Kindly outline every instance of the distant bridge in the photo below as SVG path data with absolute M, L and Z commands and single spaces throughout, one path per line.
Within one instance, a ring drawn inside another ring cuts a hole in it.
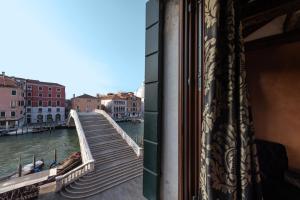
M 143 164 L 142 157 L 142 150 L 119 126 L 107 113 L 101 110 L 95 110 L 94 112 L 86 113 L 78 113 L 74 110 L 71 110 L 67 123 L 69 125 L 75 125 L 78 135 L 82 158 L 82 165 L 63 175 L 56 178 L 56 191 L 59 191 L 63 198 L 78 199 L 86 198 L 95 195 L 120 184 L 142 175 Z

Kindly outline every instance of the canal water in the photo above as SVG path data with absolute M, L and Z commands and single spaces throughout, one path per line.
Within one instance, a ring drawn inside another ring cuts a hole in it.
M 37 133 L 34 134 L 30 133 L 22 135 L 14 136 L 4 136 L 0 137 L 0 177 L 7 175 L 16 171 L 19 159 L 19 156 L 21 156 L 21 160 L 23 164 L 27 164 L 32 163 L 32 158 L 34 154 L 37 160 L 44 159 L 46 168 L 48 168 L 51 163 L 54 159 L 54 149 L 58 150 L 57 151 L 57 160 L 61 161 L 66 158 L 72 153 L 80 150 L 76 129 L 57 129 L 51 132 Z
M 136 141 L 139 146 L 143 146 L 143 142 L 144 128 L 144 122 L 139 123 L 129 122 L 118 122 L 119 126 L 134 140 Z
M 66 158 L 72 153 L 80 150 L 76 129 L 57 129 L 50 134 L 49 132 L 46 132 L 35 134 L 30 133 L 22 135 L 14 136 L 6 136 L 0 137 L 0 177 L 10 174 L 17 171 L 17 167 L 19 158 L 21 155 L 22 165 L 32 163 L 32 158 L 34 154 L 37 160 L 44 159 L 46 165 L 44 169 L 48 168 L 51 163 L 54 159 L 54 149 L 58 150 L 57 151 L 57 157 L 58 161 L 62 161 Z M 122 122 L 118 123 L 121 127 L 132 139 L 136 140 L 138 145 L 142 146 L 143 135 L 144 129 L 144 123 Z

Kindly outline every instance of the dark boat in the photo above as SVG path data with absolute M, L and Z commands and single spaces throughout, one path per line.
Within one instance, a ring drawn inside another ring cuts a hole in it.
M 60 163 L 59 164 L 57 168 L 57 175 L 61 175 L 64 174 L 69 171 L 80 165 L 82 161 L 81 160 L 81 154 L 80 152 L 76 152 L 76 153 L 71 154 L 68 158 L 64 160 Z

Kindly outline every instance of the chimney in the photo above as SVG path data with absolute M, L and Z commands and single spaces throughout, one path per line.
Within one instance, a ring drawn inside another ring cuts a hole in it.
M 73 98 L 75 98 L 75 94 L 73 94 Z
M 5 76 L 5 72 L 3 70 L 2 72 L 2 76 L 4 77 Z

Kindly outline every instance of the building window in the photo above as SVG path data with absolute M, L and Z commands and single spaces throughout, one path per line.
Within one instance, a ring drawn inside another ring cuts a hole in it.
M 50 91 L 53 89 L 50 87 L 47 89 Z
M 30 124 L 31 122 L 31 115 L 27 115 L 27 123 Z
M 38 108 L 38 112 L 42 112 L 42 108 Z
M 48 108 L 48 112 L 51 112 L 53 110 L 50 108 Z
M 23 113 L 22 109 L 20 112 L 21 116 Z
M 27 97 L 28 95 L 29 97 L 33 95 L 31 93 L 27 93 Z
M 27 108 L 27 112 L 31 113 L 29 112 L 31 112 L 31 108 Z
M 41 87 L 39 87 L 39 90 L 42 91 L 44 89 Z
M 1 118 L 4 117 L 5 117 L 5 112 L 3 111 L 1 111 L 1 116 L 0 114 Z
M 38 123 L 42 123 L 43 121 L 43 115 L 39 114 L 37 117 L 37 121 Z
M 61 115 L 60 114 L 56 114 L 55 116 L 55 120 L 56 122 L 60 122 L 61 120 Z
M 62 96 L 59 94 L 57 94 L 57 98 L 60 98 Z
M 15 111 L 12 111 L 11 113 L 11 117 L 15 117 L 16 116 Z
M 48 101 L 48 106 L 51 106 L 51 101 Z
M 39 97 L 43 97 L 43 94 L 41 93 L 39 93 Z
M 51 93 L 50 94 L 49 92 L 48 97 L 51 97 Z
M 52 116 L 53 115 L 49 114 L 47 116 L 47 122 L 52 122 L 53 120 Z
M 59 88 L 57 88 L 57 92 L 60 92 L 62 90 Z
M 42 106 L 42 102 L 43 101 L 39 100 L 39 106 Z
M 31 100 L 28 100 L 27 102 L 27 106 L 31 106 L 32 102 L 31 104 Z
M 31 90 L 32 88 L 32 86 L 27 86 L 27 89 Z
M 11 101 L 11 108 L 15 108 L 16 106 L 16 101 Z
M 11 94 L 14 96 L 16 95 L 16 90 L 12 90 Z
M 60 112 L 60 108 L 57 108 L 56 111 L 59 112 Z
M 60 101 L 57 101 L 57 106 L 60 106 Z

